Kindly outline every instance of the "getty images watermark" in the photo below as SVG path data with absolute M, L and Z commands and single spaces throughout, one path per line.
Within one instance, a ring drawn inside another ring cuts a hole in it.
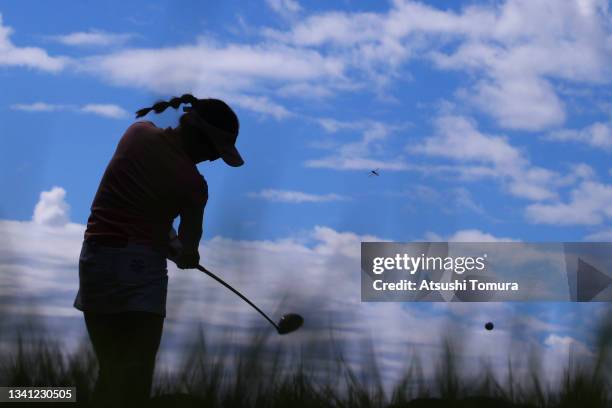
M 580 302 L 612 300 L 612 243 L 471 243 L 437 242 L 398 243 L 380 242 L 362 242 L 361 247 L 361 301 L 452 301 L 473 302 L 496 301 L 575 301 Z

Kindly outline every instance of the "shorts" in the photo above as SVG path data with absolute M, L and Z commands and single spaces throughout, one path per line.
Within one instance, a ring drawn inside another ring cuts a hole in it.
M 79 289 L 74 302 L 74 307 L 82 311 L 98 313 L 147 312 L 158 314 L 165 317 L 168 278 L 167 273 L 167 262 L 165 256 L 146 245 L 130 243 L 123 247 L 116 247 L 104 246 L 97 243 L 84 241 L 82 247 L 79 260 Z

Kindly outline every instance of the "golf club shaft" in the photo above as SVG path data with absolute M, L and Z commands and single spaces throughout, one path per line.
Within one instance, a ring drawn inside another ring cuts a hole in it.
M 213 273 L 209 271 L 201 265 L 197 265 L 197 269 L 211 277 L 231 291 L 238 296 L 252 307 L 257 311 L 271 324 L 275 327 L 278 332 L 279 330 L 278 325 L 270 319 L 267 315 L 248 299 L 220 278 Z

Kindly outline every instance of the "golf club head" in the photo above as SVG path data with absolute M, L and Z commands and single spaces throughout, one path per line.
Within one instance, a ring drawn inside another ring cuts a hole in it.
M 297 314 L 290 313 L 283 316 L 280 320 L 278 324 L 278 333 L 282 335 L 290 333 L 298 329 L 303 325 L 304 321 L 303 317 Z

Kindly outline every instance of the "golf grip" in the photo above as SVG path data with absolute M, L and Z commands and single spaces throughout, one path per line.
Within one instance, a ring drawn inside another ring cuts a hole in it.
M 257 311 L 271 324 L 279 331 L 278 325 L 271 320 L 267 315 L 248 299 L 220 278 L 213 273 L 209 271 L 201 265 L 197 265 L 197 269 L 211 277 L 231 291 L 238 296 L 252 307 Z

